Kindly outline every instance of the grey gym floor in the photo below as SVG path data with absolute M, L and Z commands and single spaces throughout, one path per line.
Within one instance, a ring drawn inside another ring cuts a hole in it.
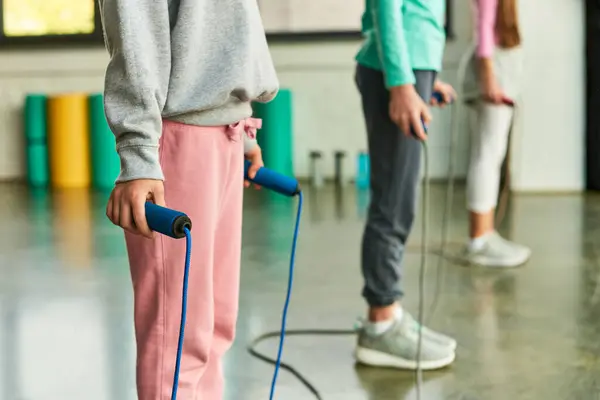
M 455 336 L 459 341 L 457 363 L 447 370 L 425 374 L 423 400 L 600 399 L 600 250 L 596 250 L 600 237 L 600 198 L 592 195 L 524 195 L 514 197 L 501 231 L 508 237 L 533 247 L 533 258 L 526 266 L 513 270 L 489 270 L 446 263 L 440 300 L 431 325 Z M 135 400 L 131 290 L 122 234 L 104 218 L 105 195 L 76 190 L 52 194 L 32 193 L 17 185 L 0 185 L 0 400 Z M 338 193 L 331 187 L 307 193 L 299 247 L 293 300 L 288 328 L 352 328 L 356 318 L 366 310 L 360 295 L 361 282 L 358 260 L 360 240 L 367 197 L 350 186 Z M 226 358 L 227 400 L 267 400 L 272 368 L 250 357 L 244 347 L 256 334 L 279 327 L 288 271 L 288 259 L 296 202 L 263 193 L 249 193 L 246 200 L 241 305 L 237 343 Z M 353 337 L 288 338 L 284 357 L 318 386 L 325 400 L 415 400 L 413 373 L 356 367 L 352 359 Z M 416 314 L 419 255 L 413 252 L 406 257 L 405 306 Z M 467 231 L 463 196 L 459 186 L 451 220 L 451 247 L 455 250 Z M 277 398 L 284 400 L 311 400 L 311 394 L 285 372 L 281 373 Z M 444 188 L 440 185 L 432 189 L 431 240 L 434 248 L 439 241 Z M 426 281 L 428 306 L 435 290 L 437 256 L 431 256 Z M 419 220 L 410 247 L 420 244 Z M 274 353 L 277 344 L 274 340 L 260 348 Z

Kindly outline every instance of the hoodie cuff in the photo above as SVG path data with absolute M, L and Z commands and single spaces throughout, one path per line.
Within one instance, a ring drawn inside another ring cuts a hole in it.
M 121 171 L 116 183 L 124 182 L 141 179 L 165 180 L 163 174 L 159 160 L 159 150 L 157 146 L 128 146 L 121 147 L 118 151 L 120 157 Z

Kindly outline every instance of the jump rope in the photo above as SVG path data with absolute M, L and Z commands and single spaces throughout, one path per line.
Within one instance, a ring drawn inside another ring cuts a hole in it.
M 249 180 L 248 173 L 250 162 L 245 161 L 245 179 L 282 195 L 290 197 L 298 197 L 298 206 L 292 242 L 287 289 L 283 310 L 280 331 L 267 332 L 254 339 L 248 347 L 248 352 L 253 356 L 274 366 L 269 399 L 274 400 L 277 381 L 280 369 L 286 370 L 293 375 L 319 400 L 323 400 L 322 395 L 313 384 L 291 365 L 282 362 L 283 347 L 286 336 L 329 336 L 356 335 L 356 329 L 348 330 L 318 330 L 312 329 L 286 330 L 288 312 L 293 286 L 296 250 L 303 203 L 303 195 L 297 180 L 264 167 L 258 170 L 254 178 Z M 177 400 L 182 351 L 184 340 L 187 311 L 188 282 L 192 247 L 192 221 L 185 213 L 162 207 L 147 201 L 145 210 L 149 227 L 154 231 L 176 239 L 186 238 L 186 253 L 184 269 L 180 328 L 171 400 Z M 426 141 L 421 141 L 424 155 L 424 172 L 422 194 L 422 216 L 421 259 L 419 271 L 418 337 L 417 358 L 417 368 L 415 377 L 417 400 L 421 400 L 422 381 L 421 356 L 422 336 L 425 302 L 425 274 L 427 267 L 429 250 L 428 241 L 429 209 L 429 162 L 428 147 Z M 446 194 L 446 200 L 442 218 L 441 235 L 441 242 L 436 270 L 436 280 L 434 298 L 431 305 L 428 320 L 432 318 L 439 301 L 441 284 L 443 280 L 443 267 L 449 227 L 449 215 L 452 208 L 455 176 L 453 157 L 458 126 L 459 103 L 453 101 L 451 123 L 450 154 L 448 170 L 449 179 Z M 276 358 L 274 359 L 257 351 L 256 347 L 262 342 L 279 336 L 279 344 Z M 466 53 L 459 65 L 459 83 L 462 83 L 468 59 Z M 500 195 L 502 200 L 508 188 L 508 175 Z M 439 103 L 444 102 L 440 93 L 432 94 Z

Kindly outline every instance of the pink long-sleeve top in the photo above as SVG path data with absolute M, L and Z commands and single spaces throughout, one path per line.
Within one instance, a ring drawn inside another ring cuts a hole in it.
M 498 39 L 495 30 L 497 12 L 498 4 L 498 0 L 474 0 L 474 11 L 477 33 L 477 56 L 481 58 L 488 58 L 492 56 Z

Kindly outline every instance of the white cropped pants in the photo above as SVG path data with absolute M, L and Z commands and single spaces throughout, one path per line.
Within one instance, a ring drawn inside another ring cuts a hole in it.
M 506 105 L 499 105 L 482 102 L 479 90 L 477 71 L 477 61 L 473 52 L 471 65 L 467 72 L 464 89 L 467 99 L 471 99 L 473 116 L 471 130 L 471 147 L 469 165 L 467 177 L 467 206 L 470 211 L 478 213 L 487 213 L 496 208 L 497 204 L 502 165 L 505 158 L 514 116 L 514 108 Z M 496 49 L 493 57 L 494 63 L 494 69 L 498 83 L 508 98 L 518 104 L 519 100 L 523 62 L 522 48 L 515 48 L 508 50 Z
M 471 147 L 469 165 L 467 177 L 467 203 L 469 211 L 479 213 L 486 213 L 496 208 L 501 174 L 501 168 L 506 154 L 513 117 L 514 110 L 511 106 L 490 104 L 479 101 L 474 107 L 473 126 L 471 130 Z

